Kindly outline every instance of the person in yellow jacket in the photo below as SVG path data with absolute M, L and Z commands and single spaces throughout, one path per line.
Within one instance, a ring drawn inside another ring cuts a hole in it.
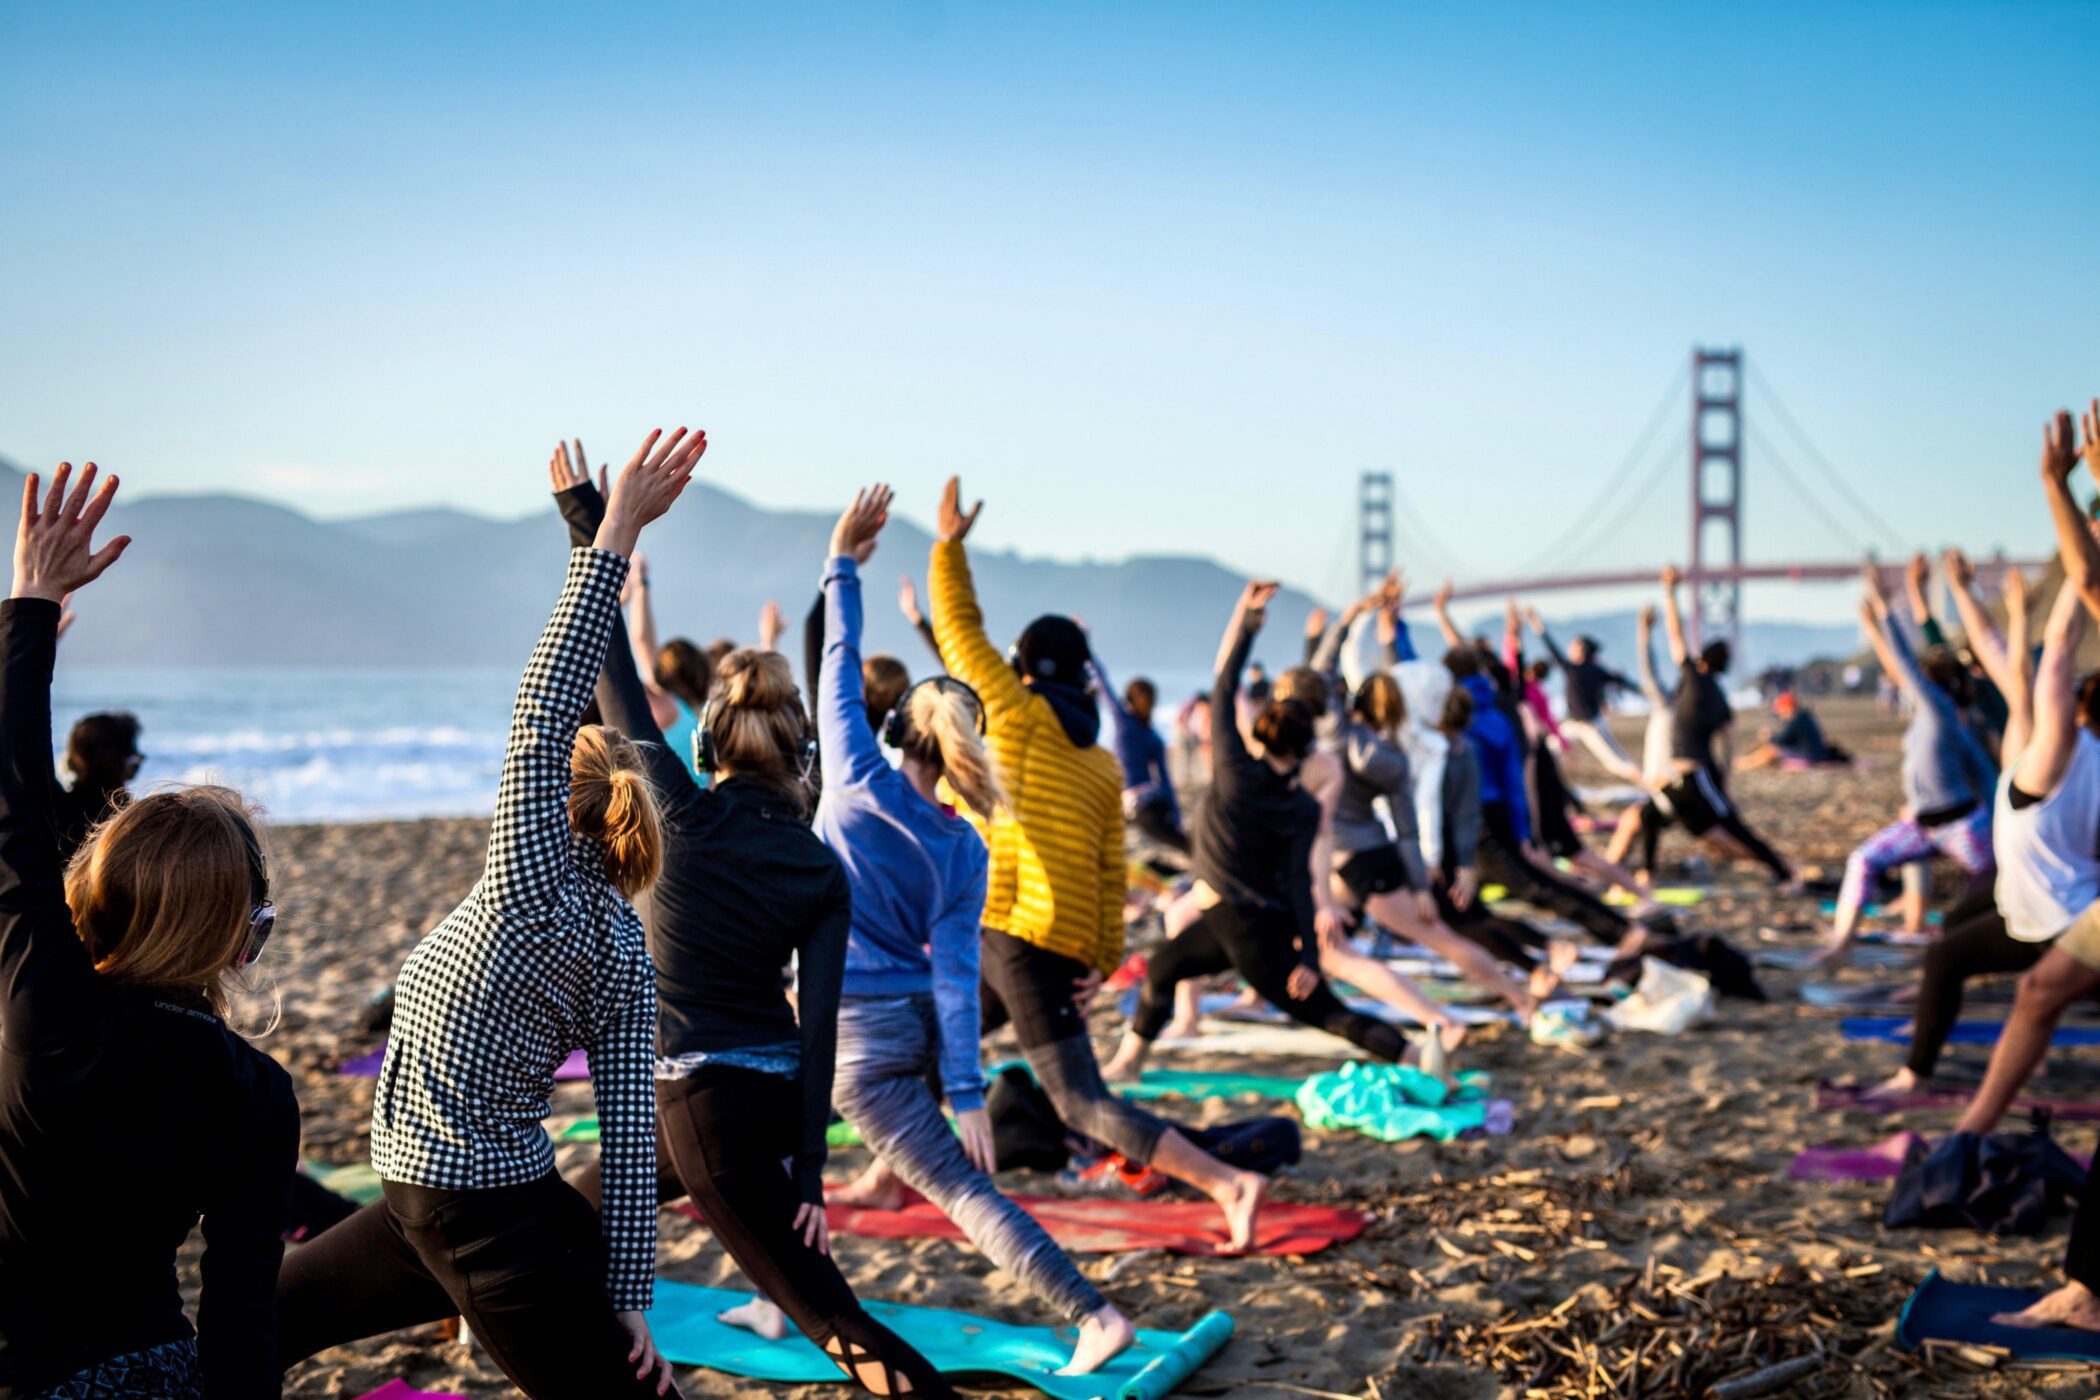
M 1087 1031 L 1086 1013 L 1104 978 L 1123 960 L 1125 865 L 1121 766 L 1098 742 L 1101 715 L 1087 688 L 1088 647 L 1084 632 L 1071 618 L 1046 614 L 1026 628 L 1006 657 L 988 639 L 962 544 L 983 506 L 961 510 L 959 480 L 951 477 L 941 499 L 929 576 L 933 632 L 945 667 L 983 699 L 988 743 L 1008 799 L 989 821 L 978 819 L 990 853 L 981 968 L 984 1030 L 1011 1022 L 1034 1074 L 1069 1127 L 1210 1196 L 1225 1212 L 1232 1249 L 1249 1248 L 1267 1180 L 1217 1161 L 1168 1124 L 1109 1092 Z

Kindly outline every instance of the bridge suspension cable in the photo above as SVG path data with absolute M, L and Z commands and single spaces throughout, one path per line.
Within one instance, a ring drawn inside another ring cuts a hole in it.
M 1864 556 L 1872 552 L 1864 540 L 1848 528 L 1811 493 L 1807 484 L 1753 421 L 1747 428 L 1748 439 L 1757 450 L 1760 467 L 1770 465 L 1795 492 L 1798 499 L 1851 553 Z
M 1591 500 L 1588 507 L 1526 566 L 1523 573 L 1551 573 L 1553 564 L 1592 553 L 1595 546 L 1618 528 L 1600 533 L 1590 530 L 1637 468 L 1646 463 L 1657 435 L 1679 407 L 1689 367 L 1681 361 L 1633 445 L 1605 485 Z M 1646 497 L 1654 488 L 1653 480 L 1645 479 L 1636 499 Z M 1623 525 L 1624 514 L 1614 520 Z M 1578 543 L 1587 548 L 1571 550 Z
M 1825 481 L 1839 494 L 1861 522 L 1871 528 L 1900 553 L 1910 549 L 1910 543 L 1853 490 L 1843 476 L 1800 427 L 1753 361 L 1749 367 L 1749 381 L 1759 392 L 1764 403 L 1803 452 L 1807 460 L 1818 469 Z

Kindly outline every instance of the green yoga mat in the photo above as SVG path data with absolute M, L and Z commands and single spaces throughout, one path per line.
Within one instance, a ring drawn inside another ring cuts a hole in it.
M 368 1205 L 382 1196 L 381 1180 L 368 1164 L 330 1166 L 302 1160 L 301 1167 L 308 1176 L 327 1189 L 360 1205 Z
M 596 1143 L 600 1141 L 599 1119 L 593 1115 L 572 1122 L 554 1134 L 555 1140 L 561 1142 Z M 829 1124 L 826 1134 L 827 1145 L 832 1148 L 845 1148 L 861 1146 L 861 1138 L 851 1124 L 841 1120 Z
M 1230 1315 L 1212 1311 L 1185 1332 L 1139 1330 L 1135 1345 L 1092 1375 L 1068 1377 L 1053 1374 L 1069 1357 L 1076 1329 L 1016 1326 L 960 1312 L 867 1300 L 867 1311 L 914 1347 L 945 1375 L 1000 1375 L 1020 1380 L 1059 1400 L 1163 1400 L 1228 1342 L 1234 1329 Z M 677 1365 L 694 1365 L 754 1379 L 786 1383 L 842 1382 L 845 1375 L 816 1346 L 797 1333 L 775 1343 L 715 1320 L 718 1312 L 752 1301 L 749 1294 L 660 1280 L 647 1321 L 659 1352 Z

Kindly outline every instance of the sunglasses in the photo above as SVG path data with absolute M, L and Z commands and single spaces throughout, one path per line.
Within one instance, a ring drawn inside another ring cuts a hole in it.
M 264 900 L 253 907 L 250 917 L 248 939 L 243 952 L 241 966 L 245 967 L 253 964 L 258 960 L 277 922 L 277 912 L 273 902 Z

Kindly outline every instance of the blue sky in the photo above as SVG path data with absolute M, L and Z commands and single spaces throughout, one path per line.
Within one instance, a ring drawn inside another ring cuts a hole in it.
M 950 5 L 926 1 L 828 6 L 8 6 L 0 9 L 0 452 L 28 465 L 92 455 L 145 491 L 243 490 L 330 515 L 437 502 L 511 515 L 540 505 L 547 446 L 564 433 L 621 456 L 651 424 L 705 423 L 710 477 L 766 504 L 834 509 L 855 482 L 886 477 L 922 519 L 947 471 L 988 497 L 986 541 L 1060 558 L 1199 552 L 1333 594 L 1352 576 L 1356 474 L 1380 466 L 1399 475 L 1419 574 L 1528 571 L 1617 469 L 1695 343 L 1739 344 L 1814 442 L 1903 539 L 2032 551 L 2045 533 L 2032 469 L 2044 413 L 2100 391 L 2099 6 L 1698 6 Z M 1746 552 L 1758 559 L 1847 555 L 1878 532 L 1846 517 L 1837 532 L 1796 502 L 1782 469 L 1814 479 L 1807 456 L 1753 395 Z M 1574 563 L 1642 566 L 1684 553 L 1683 404 L 1631 478 L 1623 526 Z M 1845 599 L 1779 590 L 1753 599 L 1762 615 L 1843 615 Z

